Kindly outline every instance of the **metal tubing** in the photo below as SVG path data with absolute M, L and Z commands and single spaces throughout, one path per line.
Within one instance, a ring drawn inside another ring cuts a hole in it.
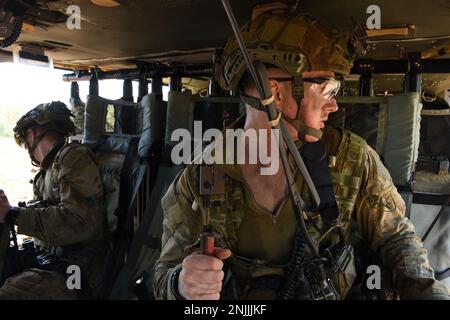
M 147 66 L 134 69 L 127 69 L 115 71 L 96 71 L 98 80 L 117 79 L 128 79 L 137 80 L 142 77 L 151 78 L 160 77 L 162 78 L 171 77 L 175 75 L 181 77 L 210 77 L 212 74 L 212 63 L 207 64 L 201 64 L 178 66 L 175 68 L 163 65 Z M 86 81 L 91 79 L 93 73 L 85 71 L 78 71 L 71 74 L 67 74 L 63 75 L 63 81 L 71 82 L 74 81 Z
M 114 79 L 138 79 L 143 76 L 150 78 L 159 77 L 172 77 L 175 73 L 179 76 L 184 77 L 212 77 L 212 64 L 202 64 L 200 65 L 183 66 L 182 70 L 175 72 L 169 67 L 163 67 L 159 70 L 149 68 L 145 69 L 129 69 L 117 71 L 97 72 L 97 76 L 99 80 Z M 387 60 L 359 60 L 355 62 L 351 72 L 353 74 L 363 74 L 367 72 L 368 67 L 372 73 L 385 74 L 391 73 L 404 74 L 409 73 L 410 63 L 408 59 L 400 59 L 398 60 L 391 59 Z M 421 61 L 421 69 L 422 73 L 450 73 L 450 59 L 429 59 Z M 87 81 L 91 79 L 92 73 L 85 71 L 80 71 L 75 73 L 63 75 L 63 81 L 69 82 L 78 81 Z

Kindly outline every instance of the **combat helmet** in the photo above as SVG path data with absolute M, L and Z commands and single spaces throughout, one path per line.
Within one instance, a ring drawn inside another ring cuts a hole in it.
M 260 61 L 286 70 L 293 78 L 293 94 L 298 103 L 303 95 L 301 75 L 307 71 L 332 71 L 339 75 L 346 75 L 350 73 L 355 57 L 365 53 L 365 33 L 361 27 L 357 26 L 354 32 L 344 32 L 322 25 L 304 14 L 290 11 L 287 5 L 279 2 L 256 6 L 253 10 L 251 20 L 241 28 L 242 37 L 253 61 Z M 220 85 L 226 90 L 237 90 L 247 68 L 246 64 L 235 37 L 231 36 L 224 47 L 221 59 L 221 70 L 219 80 Z M 299 112 L 296 119 L 289 119 L 295 121 L 300 121 Z M 242 99 L 247 103 L 252 101 L 246 100 Z M 255 107 L 254 103 L 249 104 Z
M 36 162 L 32 155 L 33 151 L 44 135 L 51 131 L 59 134 L 64 137 L 67 137 L 75 133 L 75 127 L 73 122 L 70 118 L 74 116 L 63 102 L 55 101 L 54 102 L 41 104 L 32 109 L 20 118 L 13 129 L 16 142 L 20 147 L 25 147 L 28 151 L 32 160 Z M 33 128 L 36 127 L 41 127 L 44 129 L 37 139 L 35 141 L 32 146 L 29 146 L 26 140 L 26 133 L 29 128 Z
M 363 35 L 356 33 L 344 32 L 328 27 L 309 17 L 304 14 L 291 13 L 287 5 L 278 2 L 257 6 L 253 10 L 251 20 L 241 28 L 241 34 L 251 57 L 255 61 L 262 61 L 283 68 L 293 76 L 306 71 L 332 71 L 338 74 L 349 75 L 355 56 L 364 54 L 365 48 L 363 41 Z M 222 87 L 227 90 L 235 90 L 246 70 L 246 65 L 234 36 L 230 36 L 224 48 L 222 58 L 222 70 L 220 80 Z

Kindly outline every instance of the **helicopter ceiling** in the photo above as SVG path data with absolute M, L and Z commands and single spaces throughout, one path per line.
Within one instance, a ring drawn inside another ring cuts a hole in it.
M 5 50 L 10 52 L 20 47 L 28 50 L 41 49 L 54 60 L 55 66 L 78 69 L 87 69 L 93 66 L 97 66 L 106 70 L 115 70 L 135 67 L 137 63 L 160 61 L 164 63 L 174 62 L 193 63 L 210 62 L 213 49 L 221 47 L 232 32 L 220 2 L 215 0 L 58 0 L 40 0 L 27 13 L 25 17 L 24 29 L 16 44 Z M 391 58 L 404 58 L 408 52 L 420 52 L 428 58 L 450 58 L 450 0 L 436 0 L 425 4 L 419 0 L 400 0 L 396 1 L 378 0 L 377 4 L 381 10 L 381 25 L 383 30 L 379 36 L 370 37 L 367 57 L 379 59 Z M 298 5 L 307 13 L 323 22 L 341 29 L 352 29 L 352 18 L 364 25 L 369 15 L 365 10 L 374 1 L 364 0 L 339 1 L 333 0 L 301 0 Z M 235 0 L 231 2 L 239 23 L 246 22 L 254 5 L 271 1 Z M 81 20 L 80 29 L 71 30 L 67 28 L 67 8 L 71 5 L 77 5 L 80 9 Z M 3 51 L 3 59 L 0 53 L 0 61 L 11 59 L 10 54 Z M 284 1 L 294 5 L 297 1 Z

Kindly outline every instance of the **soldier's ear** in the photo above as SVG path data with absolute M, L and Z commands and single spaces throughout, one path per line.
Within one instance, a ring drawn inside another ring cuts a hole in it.
M 281 86 L 279 82 L 275 80 L 271 79 L 269 79 L 269 83 L 271 88 L 272 94 L 273 95 L 275 100 L 280 99 L 281 99 L 281 95 L 282 97 L 280 90 L 281 90 Z
M 27 130 L 27 134 L 25 138 L 26 138 L 28 143 L 32 142 L 36 139 L 37 133 L 35 129 L 36 128 L 28 128 Z
M 283 99 L 282 87 L 278 81 L 270 79 L 269 81 L 271 89 L 275 104 L 278 109 L 281 109 L 282 105 Z

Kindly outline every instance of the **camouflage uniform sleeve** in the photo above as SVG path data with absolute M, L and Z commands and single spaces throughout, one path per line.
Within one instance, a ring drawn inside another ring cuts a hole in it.
M 371 247 L 381 258 L 384 265 L 392 271 L 395 289 L 399 292 L 401 299 L 449 299 L 449 290 L 445 285 L 434 278 L 434 272 L 427 258 L 427 252 L 422 243 L 421 239 L 416 235 L 414 226 L 405 215 L 405 204 L 393 183 L 389 173 L 374 150 L 368 147 L 367 156 L 363 177 L 361 190 L 356 203 L 355 217 L 360 231 Z
M 29 235 L 45 242 L 51 246 L 58 246 L 74 244 L 95 239 L 102 237 L 104 220 L 103 211 L 103 187 L 98 169 L 88 150 L 82 146 L 71 149 L 61 160 L 55 163 L 55 181 L 59 186 L 59 196 L 60 200 L 58 204 L 42 208 L 20 208 L 17 224 L 19 233 Z
M 39 184 L 40 186 L 43 182 L 43 176 L 45 173 L 44 171 L 40 170 L 36 175 L 34 178 L 33 183 L 33 201 L 41 201 L 43 198 L 43 196 L 40 191 Z
M 156 262 L 154 286 L 155 294 L 156 299 L 171 300 L 176 299 L 171 290 L 171 278 L 174 272 L 180 269 L 183 260 L 188 254 L 184 249 L 197 241 L 202 228 L 202 222 L 200 210 L 194 212 L 191 205 L 196 197 L 191 186 L 195 185 L 195 168 L 189 165 L 183 172 L 172 184 L 165 195 L 162 200 L 162 205 L 164 213 L 162 244 L 162 251 L 158 261 Z

